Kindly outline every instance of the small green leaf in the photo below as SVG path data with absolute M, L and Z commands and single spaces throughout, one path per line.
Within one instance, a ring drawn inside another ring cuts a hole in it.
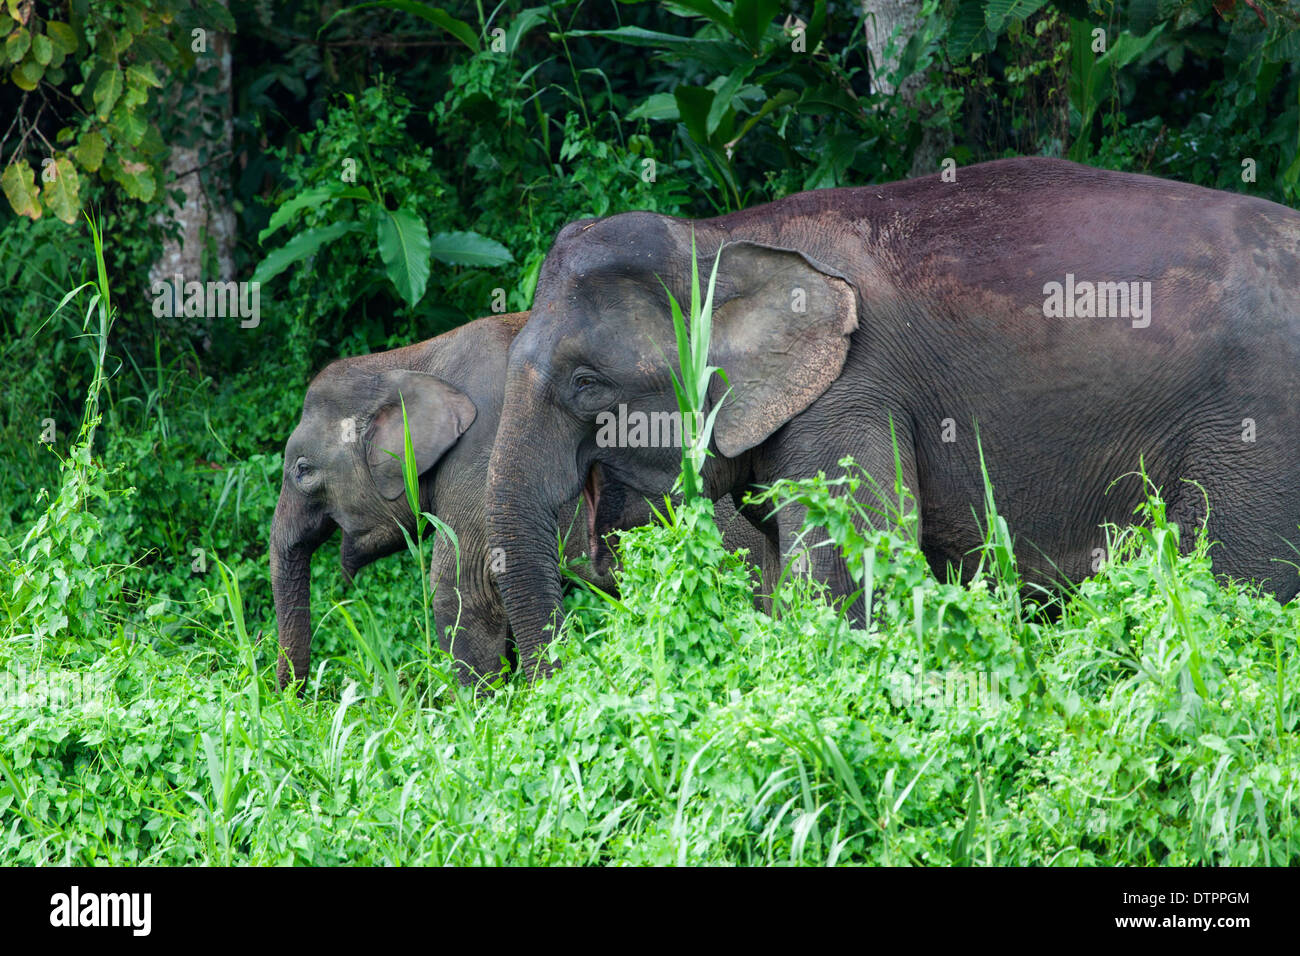
M 147 89 L 128 79 L 124 94 L 119 101 L 118 108 L 133 111 L 147 101 L 148 95 Z
M 103 122 L 107 122 L 110 114 L 121 94 L 123 87 L 123 78 L 121 72 L 111 64 L 108 69 L 102 74 L 93 92 L 93 99 L 99 119 Z
M 400 209 L 395 211 L 381 210 L 377 220 L 377 238 L 380 255 L 390 279 L 408 305 L 414 306 L 424 295 L 430 272 L 430 241 L 426 226 L 420 218 L 408 210 Z
M 21 61 L 31 46 L 31 35 L 27 29 L 21 28 L 6 39 L 5 50 L 7 61 L 15 64 Z
M 97 132 L 84 133 L 79 139 L 77 145 L 72 151 L 77 162 L 89 172 L 97 172 L 102 162 L 105 149 L 105 143 L 103 137 Z
M 19 215 L 27 216 L 36 221 L 42 215 L 34 171 L 24 158 L 7 166 L 0 177 L 0 186 L 14 211 Z
M 157 187 L 153 169 L 149 164 L 123 159 L 115 173 L 114 178 L 123 185 L 130 197 L 146 201 L 153 198 Z
M 109 123 L 109 128 L 115 138 L 131 146 L 139 146 L 148 128 L 148 124 L 141 115 L 128 109 L 124 104 L 120 104 L 112 113 L 112 117 Z
M 37 34 L 32 37 L 31 51 L 34 59 L 43 66 L 49 65 L 54 53 L 54 47 L 49 37 L 43 34 Z
M 59 157 L 54 164 L 55 176 L 43 184 L 43 204 L 58 218 L 69 225 L 75 223 L 81 208 L 79 193 L 79 177 L 75 168 L 71 161 L 64 157 Z
M 44 68 L 32 58 L 27 58 L 13 70 L 11 77 L 15 85 L 24 90 L 29 92 L 36 89 L 44 73 Z
M 151 86 L 160 89 L 163 85 L 156 75 L 151 65 L 147 64 L 133 64 L 126 69 L 127 82 L 138 86 Z

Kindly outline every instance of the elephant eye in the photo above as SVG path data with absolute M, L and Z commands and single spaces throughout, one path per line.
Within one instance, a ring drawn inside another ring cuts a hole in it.
M 586 371 L 579 371 L 574 374 L 572 381 L 573 386 L 576 391 L 581 392 L 590 388 L 597 387 L 603 384 L 603 380 L 594 374 Z
M 293 476 L 295 481 L 301 488 L 313 484 L 316 476 L 316 468 L 303 457 L 299 457 L 293 467 Z

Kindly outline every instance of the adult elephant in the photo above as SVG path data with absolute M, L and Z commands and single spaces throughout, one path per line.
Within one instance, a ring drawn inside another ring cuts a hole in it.
M 406 535 L 416 534 L 414 516 L 406 499 L 401 461 L 404 447 L 402 404 L 404 400 L 417 467 L 421 510 L 437 515 L 458 537 L 460 555 L 444 535 L 436 539 L 429 572 L 434 594 L 434 621 L 442 649 L 453 654 L 461 680 L 467 684 L 492 675 L 514 654 L 508 623 L 494 580 L 507 557 L 488 548 L 484 500 L 489 457 L 500 416 L 508 347 L 528 317 L 523 313 L 480 319 L 430 340 L 399 349 L 337 360 L 316 376 L 306 392 L 301 419 L 286 444 L 282 487 L 271 527 L 269 553 L 281 653 L 278 665 L 279 684 L 306 677 L 310 662 L 310 563 L 314 552 L 341 528 L 341 563 L 346 582 L 363 566 L 406 548 Z M 567 554 L 589 556 L 578 573 L 605 590 L 614 590 L 613 556 L 603 539 L 608 532 L 646 522 L 650 513 L 644 499 L 611 482 L 605 499 L 586 511 L 577 492 L 564 505 Z M 767 541 L 748 521 L 727 515 L 727 546 L 748 549 L 755 564 L 761 562 Z
M 537 655 L 560 608 L 553 545 L 560 504 L 591 484 L 592 469 L 650 496 L 670 487 L 681 452 L 642 441 L 610 440 L 610 416 L 673 411 L 676 352 L 665 288 L 687 301 L 693 237 L 705 277 L 720 248 L 709 362 L 726 369 L 732 389 L 718 412 L 704 485 L 714 499 L 782 479 L 835 473 L 848 454 L 884 489 L 894 488 L 894 435 L 905 484 L 919 504 L 921 545 L 937 572 L 951 564 L 970 576 L 984 507 L 977 430 L 999 509 L 1016 535 L 1016 554 L 1029 581 L 1077 580 L 1089 574 L 1105 542 L 1103 522 L 1128 523 L 1144 491 L 1134 473 L 1142 461 L 1186 534 L 1207 515 L 1217 571 L 1259 581 L 1281 600 L 1298 591 L 1291 546 L 1300 533 L 1300 214 L 1265 200 L 1042 158 L 999 161 L 960 169 L 952 183 L 937 176 L 879 186 L 812 191 L 718 218 L 693 222 L 640 211 L 566 225 L 543 264 L 529 324 L 510 349 L 504 412 L 489 474 L 490 543 L 511 557 L 498 582 L 526 670 L 546 668 Z M 810 571 L 840 596 L 855 591 L 842 558 L 830 547 L 810 554 Z M 798 509 L 784 509 L 764 524 L 786 555 L 802 520 Z M 868 508 L 876 504 L 865 482 L 858 493 Z

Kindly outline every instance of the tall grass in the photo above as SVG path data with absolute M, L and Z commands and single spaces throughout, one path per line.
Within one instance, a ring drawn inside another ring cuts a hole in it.
M 680 375 L 670 368 L 675 396 L 682 421 L 683 447 L 683 465 L 679 480 L 684 501 L 689 504 L 702 494 L 702 471 L 716 417 L 725 399 L 725 395 L 704 415 L 709 385 L 715 372 L 726 382 L 725 371 L 707 363 L 711 343 L 712 301 L 723 246 L 718 247 L 709 277 L 706 295 L 701 299 L 698 258 L 693 230 L 691 244 L 691 278 L 689 315 L 684 315 L 680 305 L 665 284 L 674 331 Z

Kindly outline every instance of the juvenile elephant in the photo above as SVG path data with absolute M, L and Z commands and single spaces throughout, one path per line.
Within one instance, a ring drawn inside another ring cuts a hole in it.
M 664 283 L 680 303 L 688 300 L 693 240 L 704 281 L 720 249 L 709 363 L 726 369 L 732 390 L 718 411 L 704 484 L 714 499 L 780 479 L 839 474 L 838 460 L 850 454 L 879 487 L 893 493 L 896 445 L 904 482 L 920 507 L 920 543 L 938 574 L 951 564 L 969 578 L 982 537 L 981 446 L 999 510 L 1015 535 L 1016 556 L 1029 581 L 1077 580 L 1089 574 L 1105 541 L 1100 524 L 1129 522 L 1145 490 L 1133 473 L 1142 461 L 1188 539 L 1207 513 L 1216 571 L 1258 581 L 1283 601 L 1297 593 L 1293 543 L 1300 535 L 1300 213 L 1260 199 L 1042 158 L 1000 161 L 959 169 L 954 182 L 937 176 L 879 186 L 810 191 L 730 215 L 694 222 L 641 211 L 571 223 L 558 236 L 542 267 L 530 322 L 511 347 L 501 422 L 489 475 L 489 543 L 520 557 L 497 579 L 526 672 L 539 670 L 538 653 L 560 611 L 554 541 L 560 505 L 591 484 L 592 468 L 646 496 L 661 493 L 678 473 L 678 454 L 652 444 L 599 440 L 611 416 L 672 411 L 676 349 Z M 809 571 L 842 597 L 855 591 L 841 555 L 827 547 L 812 550 Z M 803 514 L 787 507 L 765 525 L 788 556 Z M 878 504 L 865 481 L 857 494 L 868 509 Z M 865 609 L 860 597 L 850 612 L 861 623 Z M 711 403 L 726 389 L 715 380 Z
M 452 652 L 465 683 L 497 672 L 512 651 L 507 619 L 493 580 L 493 567 L 509 566 L 512 555 L 488 550 L 484 501 L 488 462 L 500 415 L 508 347 L 528 316 L 524 313 L 480 319 L 425 342 L 402 348 L 334 361 L 312 381 L 305 396 L 301 420 L 286 443 L 282 487 L 271 527 L 269 557 L 281 652 L 277 671 L 281 686 L 307 675 L 310 661 L 310 560 L 337 527 L 342 529 L 341 562 L 346 581 L 368 563 L 407 548 L 403 531 L 415 535 L 415 521 L 406 497 L 402 471 L 404 399 L 419 476 L 420 508 L 439 517 L 455 532 L 460 545 L 459 580 L 455 550 L 445 536 L 438 536 L 431 562 L 435 624 L 443 650 Z M 566 554 L 591 554 L 587 578 L 604 589 L 612 590 L 611 557 L 605 547 L 593 551 L 588 538 L 646 522 L 650 514 L 644 499 L 614 485 L 608 499 L 588 514 L 576 492 L 565 504 Z M 728 527 L 727 545 L 747 548 L 758 562 L 768 542 L 745 519 L 719 512 Z M 460 630 L 449 646 L 446 629 L 459 620 Z

